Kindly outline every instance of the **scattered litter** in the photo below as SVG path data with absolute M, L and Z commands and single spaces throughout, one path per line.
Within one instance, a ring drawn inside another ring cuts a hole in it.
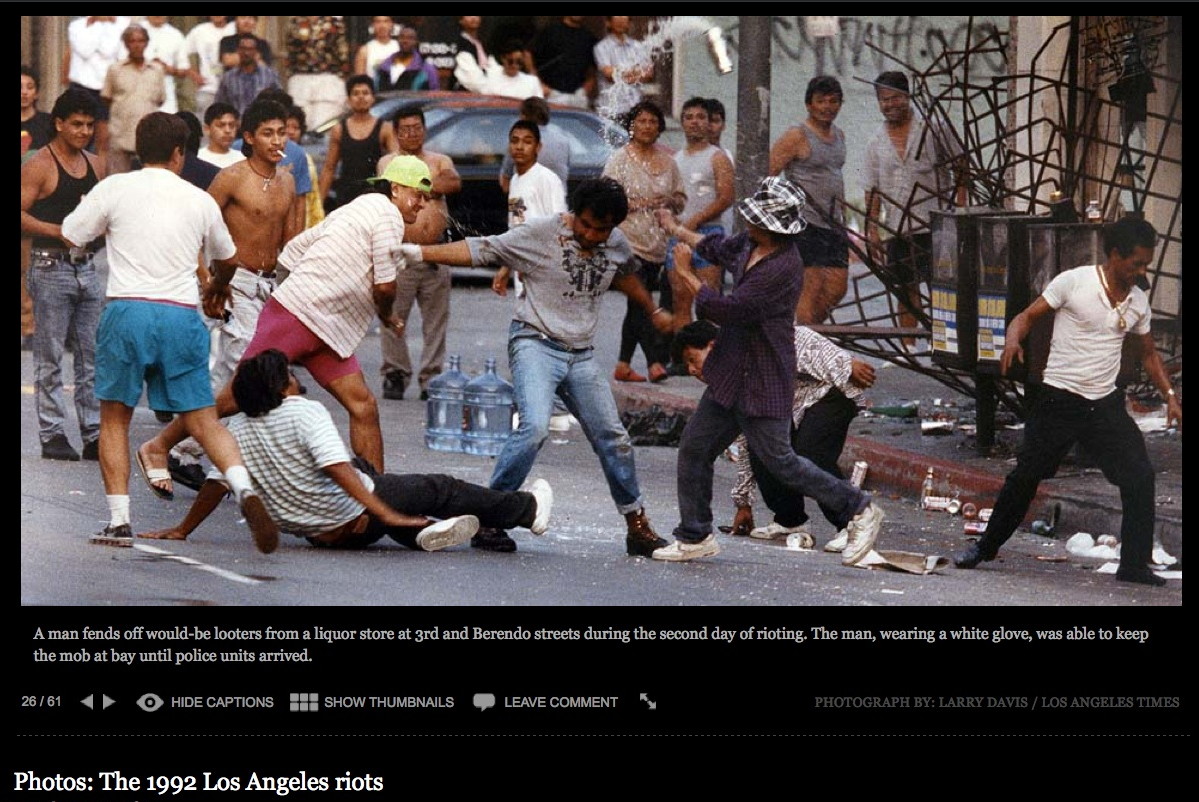
M 1038 555 L 1034 558 L 1039 561 L 1058 563 L 1068 561 L 1067 557 L 1056 555 Z
M 1139 429 L 1145 433 L 1165 431 L 1168 427 L 1167 416 L 1163 413 L 1140 416 L 1134 416 L 1134 421 Z
M 1117 547 L 1109 544 L 1098 545 L 1092 535 L 1084 532 L 1079 532 L 1069 538 L 1066 542 L 1066 548 L 1069 553 L 1078 557 L 1110 560 L 1119 559 L 1119 551 Z
M 1167 566 L 1176 564 L 1178 560 L 1174 557 L 1166 552 L 1160 545 L 1155 545 L 1152 554 L 1152 563 Z
M 883 588 L 880 592 L 886 594 L 899 595 L 903 595 L 905 591 L 899 590 Z
M 1116 547 L 1120 544 L 1118 540 L 1115 536 L 1109 534 L 1099 535 L 1095 540 L 1096 545 Z
M 905 403 L 890 405 L 875 405 L 870 408 L 870 412 L 876 415 L 881 415 L 889 417 L 906 418 L 915 418 L 918 414 L 918 405 L 914 402 L 905 402 Z
M 923 575 L 949 567 L 950 562 L 948 558 L 940 555 L 928 555 L 905 551 L 887 550 L 883 551 L 871 550 L 854 566 L 866 569 L 882 568 Z
M 1178 570 L 1154 570 L 1155 575 L 1165 579 L 1182 579 L 1182 571 Z M 1119 562 L 1109 562 L 1104 564 L 1095 570 L 1096 573 L 1105 574 L 1115 574 L 1119 566 Z
M 959 424 L 957 428 L 961 433 L 968 435 L 976 435 L 977 426 L 974 424 Z
M 75 490 L 71 490 L 70 492 L 69 490 L 69 495 L 85 495 L 85 491 Z
M 785 542 L 787 550 L 796 551 L 804 551 L 809 552 L 813 551 L 814 543 L 810 534 L 797 532 L 788 535 Z
M 947 435 L 953 432 L 955 424 L 953 420 L 923 420 L 921 423 L 921 431 L 922 435 L 935 436 Z
M 1159 496 L 1156 500 L 1156 505 L 1161 506 L 1170 505 L 1175 503 L 1175 499 L 1170 496 Z

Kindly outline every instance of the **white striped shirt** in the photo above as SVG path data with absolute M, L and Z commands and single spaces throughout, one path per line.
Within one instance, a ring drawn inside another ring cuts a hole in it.
M 798 375 L 793 403 L 793 423 L 798 428 L 806 411 L 827 395 L 830 390 L 837 388 L 851 401 L 863 395 L 863 389 L 850 382 L 852 371 L 852 356 L 826 338 L 804 326 L 796 325 L 795 330 L 795 343 Z M 756 483 L 750 461 L 747 439 L 741 434 L 735 442 L 738 477 L 731 494 L 736 506 L 751 506 Z
M 287 396 L 279 407 L 262 416 L 252 418 L 239 413 L 223 421 L 237 442 L 254 487 L 272 518 L 282 530 L 296 535 L 309 536 L 327 532 L 358 517 L 365 509 L 321 469 L 332 465 L 350 462 L 350 455 L 336 428 L 328 411 L 321 403 L 298 396 Z M 372 493 L 375 483 L 360 471 L 358 476 Z M 220 475 L 214 471 L 208 476 L 220 480 Z
M 398 210 L 384 194 L 369 193 L 334 211 L 318 225 L 303 232 L 289 241 L 277 260 L 290 274 L 272 296 L 344 359 L 352 356 L 377 314 L 372 295 L 372 286 L 395 281 L 397 270 L 406 266 L 399 249 L 404 233 L 404 222 Z

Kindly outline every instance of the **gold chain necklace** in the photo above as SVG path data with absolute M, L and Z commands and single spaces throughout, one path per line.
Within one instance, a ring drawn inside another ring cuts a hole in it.
M 1117 304 L 1113 299 L 1113 294 L 1110 289 L 1104 273 L 1103 266 L 1096 265 L 1104 292 L 1106 298 L 1116 312 L 1118 320 L 1118 329 L 1122 332 L 1126 331 L 1127 325 L 1125 318 L 1125 314 L 1130 306 L 1131 298 L 1131 290 L 1123 301 Z

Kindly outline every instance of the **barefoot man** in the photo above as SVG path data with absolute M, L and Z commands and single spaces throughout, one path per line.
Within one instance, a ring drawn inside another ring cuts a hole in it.
M 278 169 L 286 139 L 286 109 L 275 101 L 259 100 L 249 105 L 241 123 L 244 155 L 248 158 L 221 171 L 207 191 L 215 199 L 238 250 L 239 264 L 226 268 L 217 268 L 204 291 L 205 314 L 221 321 L 210 379 L 214 394 L 231 380 L 235 369 L 254 334 L 261 311 L 275 289 L 275 271 L 278 254 L 293 235 L 291 207 L 295 197 L 295 181 L 288 171 Z M 204 473 L 198 464 L 198 445 L 190 438 L 172 449 L 171 476 L 197 491 L 204 481 Z

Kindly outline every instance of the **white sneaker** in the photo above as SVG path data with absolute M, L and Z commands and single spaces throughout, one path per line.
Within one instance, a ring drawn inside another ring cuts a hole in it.
M 573 416 L 568 413 L 563 413 L 559 414 L 552 414 L 548 426 L 549 431 L 558 432 L 569 432 L 571 428 L 571 421 Z
M 756 539 L 769 540 L 784 538 L 792 534 L 800 535 L 801 548 L 812 548 L 814 544 L 814 537 L 805 530 L 803 526 L 786 527 L 775 522 L 771 523 L 763 527 L 757 527 L 750 531 L 749 536 Z
M 543 535 L 547 530 L 553 503 L 553 490 L 547 481 L 539 478 L 532 483 L 527 491 L 533 495 L 536 501 L 535 519 L 530 528 L 531 532 L 535 535 Z
M 849 537 L 848 526 L 838 532 L 837 536 L 824 545 L 823 549 L 825 552 L 840 553 L 844 551 L 848 543 Z
M 480 527 L 479 519 L 473 515 L 464 515 L 445 519 L 434 523 L 421 530 L 416 536 L 416 543 L 423 550 L 429 552 L 440 550 L 467 542 L 477 533 Z
M 652 558 L 656 560 L 669 561 L 687 561 L 703 557 L 714 556 L 721 551 L 714 534 L 709 534 L 706 538 L 696 543 L 690 543 L 680 540 L 676 540 L 668 545 L 657 549 L 652 554 Z
M 848 566 L 857 564 L 873 547 L 878 536 L 884 516 L 882 509 L 872 502 L 867 507 L 850 521 L 847 527 L 849 535 L 849 541 L 842 553 L 842 564 Z

